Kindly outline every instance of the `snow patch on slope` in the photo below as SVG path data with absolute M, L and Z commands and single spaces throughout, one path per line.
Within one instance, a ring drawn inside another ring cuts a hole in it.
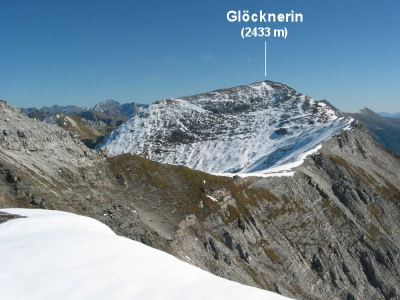
M 2 299 L 226 299 L 288 299 L 288 298 L 263 290 L 243 285 L 218 277 L 184 262 L 168 254 L 129 239 L 117 236 L 105 225 L 93 219 L 65 212 L 33 209 L 1 209 L 1 211 L 28 217 L 8 221 L 0 225 L 0 287 Z

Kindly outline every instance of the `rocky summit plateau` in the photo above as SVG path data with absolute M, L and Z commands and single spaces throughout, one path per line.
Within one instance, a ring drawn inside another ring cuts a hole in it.
M 296 299 L 400 299 L 400 156 L 374 141 L 360 122 L 339 112 L 327 102 L 316 101 L 282 84 L 268 81 L 186 97 L 161 101 L 136 114 L 110 134 L 98 150 L 90 149 L 73 134 L 58 126 L 27 117 L 17 109 L 0 101 L 0 207 L 41 208 L 62 210 L 92 217 L 107 225 L 119 235 L 133 239 L 167 252 L 185 261 L 224 278 L 272 291 Z

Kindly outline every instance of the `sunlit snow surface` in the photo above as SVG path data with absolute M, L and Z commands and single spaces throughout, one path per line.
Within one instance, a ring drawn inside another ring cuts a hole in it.
M 301 164 L 306 156 L 317 151 L 323 141 L 347 128 L 351 128 L 352 120 L 338 117 L 333 109 L 324 103 L 316 101 L 307 96 L 303 95 L 284 85 L 271 82 L 258 82 L 251 85 L 216 91 L 204 94 L 161 101 L 152 105 L 145 111 L 129 120 L 107 137 L 103 145 L 110 154 L 134 153 L 159 162 L 185 166 L 210 173 L 231 176 L 289 176 L 293 175 L 292 168 Z
M 93 219 L 65 212 L 33 209 L 1 209 L 1 211 L 27 216 L 27 218 L 14 219 L 0 224 L 0 299 L 152 299 L 288 299 L 277 294 L 243 285 L 215 276 L 191 265 L 181 261 L 170 255 L 137 242 L 116 235 L 105 225 Z

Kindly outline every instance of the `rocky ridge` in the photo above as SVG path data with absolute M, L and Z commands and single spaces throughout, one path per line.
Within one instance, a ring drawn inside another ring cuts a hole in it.
M 52 116 L 48 117 L 43 120 L 45 123 L 58 125 L 60 127 L 68 131 L 71 136 L 78 139 L 83 142 L 86 146 L 90 148 L 94 148 L 101 140 L 115 128 L 116 126 L 108 125 L 102 121 L 94 121 L 78 117 L 74 115 L 70 116 L 58 113 L 54 113 Z
M 386 148 L 399 154 L 400 154 L 400 119 L 393 118 L 382 116 L 367 108 L 364 108 L 358 112 L 346 115 L 350 116 L 364 124 L 373 139 L 377 142 L 382 145 Z

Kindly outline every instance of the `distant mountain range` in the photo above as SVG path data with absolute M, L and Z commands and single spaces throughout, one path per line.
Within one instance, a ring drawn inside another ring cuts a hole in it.
M 134 102 L 123 104 L 113 100 L 107 100 L 90 107 L 80 107 L 72 105 L 64 106 L 54 105 L 50 107 L 43 107 L 39 109 L 35 108 L 20 108 L 21 112 L 33 118 L 50 123 L 56 124 L 70 132 L 74 136 L 78 138 L 82 141 L 89 147 L 93 148 L 96 144 L 102 140 L 105 135 L 109 133 L 137 113 L 148 107 L 146 104 L 139 104 Z
M 28 116 L 42 120 L 56 113 L 60 113 L 66 115 L 73 115 L 93 121 L 102 121 L 110 125 L 118 125 L 143 109 L 149 106 L 145 104 L 139 104 L 134 102 L 122 104 L 114 100 L 109 99 L 90 107 L 81 107 L 72 105 L 64 106 L 54 105 L 50 107 L 43 107 L 39 109 L 34 107 L 28 108 L 20 108 L 20 111 Z
M 394 113 L 393 114 L 384 112 L 381 112 L 377 114 L 381 114 L 379 115 L 390 118 L 400 118 L 400 112 Z

